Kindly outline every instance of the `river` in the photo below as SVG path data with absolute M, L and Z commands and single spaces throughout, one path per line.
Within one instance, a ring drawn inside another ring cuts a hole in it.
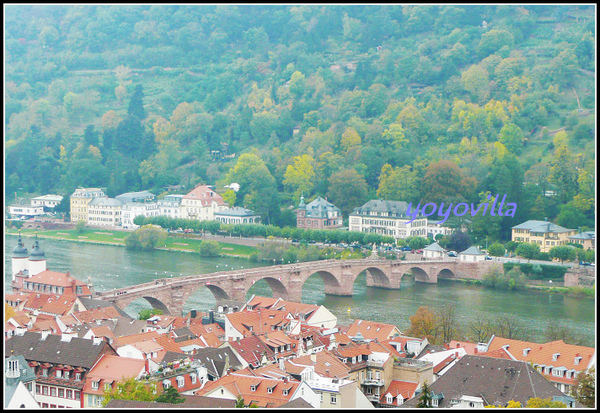
M 350 297 L 325 296 L 323 282 L 318 275 L 313 275 L 304 284 L 302 298 L 303 302 L 325 305 L 337 317 L 340 324 L 351 324 L 356 318 L 394 324 L 402 331 L 410 326 L 410 318 L 420 306 L 427 306 L 434 309 L 449 305 L 455 306 L 458 320 L 463 327 L 478 316 L 492 319 L 502 314 L 514 315 L 525 329 L 527 338 L 534 341 L 544 342 L 544 330 L 549 323 L 562 323 L 582 339 L 585 345 L 594 346 L 595 328 L 595 300 L 588 298 L 576 298 L 561 294 L 528 290 L 520 291 L 501 291 L 442 279 L 438 284 L 427 284 L 408 282 L 398 290 L 387 290 L 367 287 L 365 276 L 361 275 L 354 284 L 354 295 Z M 87 282 L 89 276 L 96 291 L 106 291 L 114 288 L 137 284 L 159 278 L 215 272 L 230 268 L 235 269 L 265 266 L 247 260 L 231 258 L 205 258 L 193 253 L 166 251 L 143 252 L 139 251 L 128 251 L 123 247 L 44 239 L 40 239 L 40 244 L 46 255 L 48 269 L 60 272 L 69 272 L 75 277 Z M 214 307 L 216 303 L 212 293 L 205 288 L 201 288 L 192 295 L 186 304 L 184 311 L 194 309 L 205 311 Z M 7 235 L 5 245 L 5 291 L 10 292 L 11 254 L 16 244 L 16 237 Z M 255 295 L 272 296 L 270 288 L 264 280 L 253 285 L 247 296 Z M 138 299 L 125 309 L 130 314 L 135 316 L 142 309 L 151 307 L 144 299 Z M 23 237 L 26 246 L 31 252 L 32 238 Z

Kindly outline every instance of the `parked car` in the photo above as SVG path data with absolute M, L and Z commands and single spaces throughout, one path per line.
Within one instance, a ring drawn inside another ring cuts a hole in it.
M 593 265 L 589 262 L 579 262 L 579 265 L 582 266 L 591 266 Z
M 485 256 L 485 260 L 492 260 L 493 258 L 491 256 L 487 255 Z
M 403 247 L 402 246 L 401 250 L 406 252 L 407 251 L 411 251 L 411 248 L 407 246 Z
M 447 254 L 450 257 L 457 257 L 457 252 L 455 251 L 448 251 Z

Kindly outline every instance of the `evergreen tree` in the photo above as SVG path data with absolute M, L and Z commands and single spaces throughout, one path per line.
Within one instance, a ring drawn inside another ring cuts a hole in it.
M 419 398 L 419 400 L 416 407 L 419 408 L 431 408 L 432 406 L 432 398 L 433 394 L 430 389 L 427 383 L 427 381 L 424 381 L 422 389 L 421 388 L 422 392 Z
M 143 99 L 144 97 L 143 88 L 141 84 L 136 85 L 136 86 L 128 107 L 128 116 L 134 116 L 141 120 L 145 119 L 147 115 L 143 106 Z
M 171 386 L 166 390 L 161 394 L 161 395 L 157 397 L 155 401 L 158 402 L 176 404 L 183 403 L 185 400 L 177 391 L 175 387 Z
M 95 130 L 93 125 L 88 125 L 85 130 L 84 133 L 84 140 L 86 144 L 86 146 L 92 145 L 98 148 L 99 144 L 99 136 L 97 132 Z

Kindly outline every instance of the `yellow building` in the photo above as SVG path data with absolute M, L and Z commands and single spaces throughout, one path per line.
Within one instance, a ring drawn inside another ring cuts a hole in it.
M 70 197 L 70 215 L 72 223 L 82 220 L 88 223 L 88 204 L 95 198 L 108 198 L 100 188 L 77 188 L 75 192 Z
M 587 231 L 585 232 L 581 232 L 574 235 L 568 237 L 571 243 L 576 243 L 582 245 L 584 250 L 595 250 L 595 231 Z
M 512 241 L 520 242 L 535 243 L 539 245 L 541 252 L 547 253 L 553 247 L 567 244 L 573 242 L 569 238 L 577 233 L 577 230 L 565 228 L 547 221 L 529 220 L 512 228 Z

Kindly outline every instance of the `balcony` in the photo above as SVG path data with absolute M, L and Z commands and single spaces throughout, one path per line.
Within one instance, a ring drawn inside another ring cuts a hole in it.
M 384 362 L 378 361 L 371 361 L 367 360 L 367 366 L 370 367 L 383 368 Z
M 367 377 L 367 378 L 361 380 L 361 385 L 368 386 L 384 386 L 384 380 L 382 379 L 371 378 Z
M 379 395 L 381 394 L 366 394 L 367 399 L 372 402 L 379 402 L 381 396 Z

